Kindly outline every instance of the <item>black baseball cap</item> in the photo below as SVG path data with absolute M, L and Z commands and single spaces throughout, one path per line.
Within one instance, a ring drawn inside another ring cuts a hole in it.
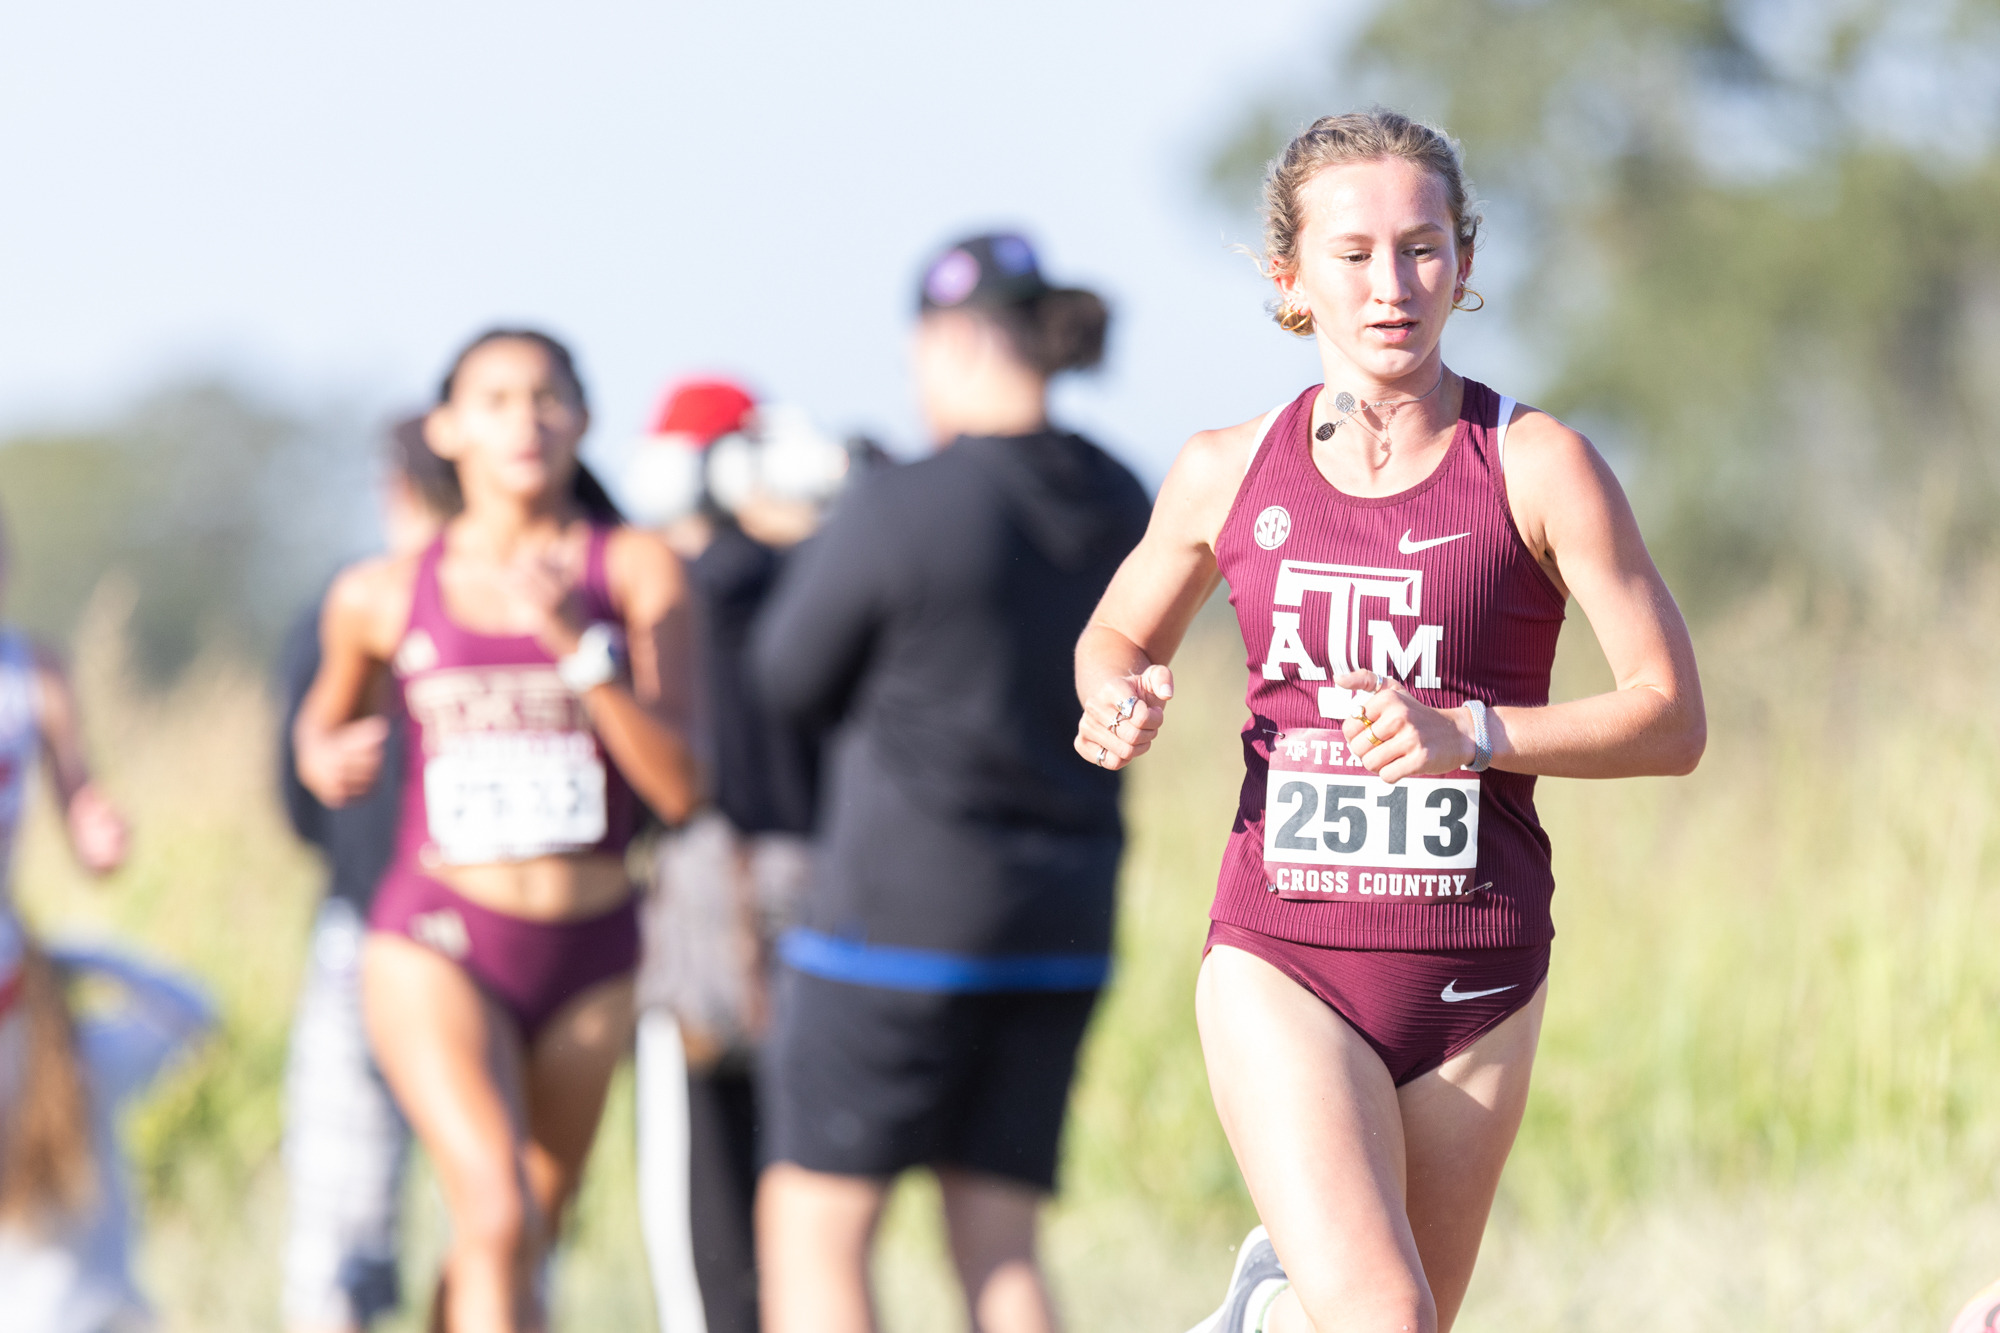
M 921 311 L 979 306 L 986 307 L 1012 305 L 1033 300 L 1051 289 L 1042 276 L 1034 249 L 1024 237 L 1013 233 L 992 233 L 961 240 L 931 261 L 926 267 L 920 289 Z

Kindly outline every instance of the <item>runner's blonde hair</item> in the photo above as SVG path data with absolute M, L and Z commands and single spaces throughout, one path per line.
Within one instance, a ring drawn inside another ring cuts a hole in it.
M 1377 107 L 1368 111 L 1323 117 L 1295 136 L 1268 169 L 1263 189 L 1264 253 L 1260 266 L 1268 278 L 1296 271 L 1298 238 L 1305 222 L 1299 195 L 1306 183 L 1327 167 L 1387 159 L 1403 159 L 1434 173 L 1442 184 L 1460 255 L 1474 250 L 1482 221 L 1463 171 L 1459 145 L 1440 129 L 1388 109 Z M 1304 336 L 1313 332 L 1312 313 L 1301 305 L 1282 303 L 1273 311 L 1276 321 L 1289 332 Z

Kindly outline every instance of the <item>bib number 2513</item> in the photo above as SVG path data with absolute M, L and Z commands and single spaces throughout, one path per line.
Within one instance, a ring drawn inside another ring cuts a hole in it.
M 1481 785 L 1473 774 L 1406 778 L 1391 786 L 1355 763 L 1339 730 L 1301 729 L 1283 733 L 1272 741 L 1265 811 L 1264 864 L 1267 889 L 1287 899 L 1313 901 L 1411 898 L 1436 902 L 1466 896 L 1472 889 L 1477 860 Z

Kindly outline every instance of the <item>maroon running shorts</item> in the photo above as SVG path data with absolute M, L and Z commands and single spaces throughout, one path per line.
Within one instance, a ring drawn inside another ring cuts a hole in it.
M 478 986 L 510 1014 L 529 1041 L 566 1003 L 595 986 L 635 971 L 639 957 L 639 932 L 636 899 L 630 898 L 603 913 L 589 918 L 549 921 L 520 918 L 493 910 L 461 895 L 435 878 L 394 866 L 382 882 L 369 916 L 369 929 L 404 936 L 435 951 L 464 969 Z
M 1337 949 L 1287 941 L 1225 923 L 1212 921 L 1203 953 L 1221 944 L 1246 952 L 1272 965 L 1324 1002 L 1360 1034 L 1383 1061 L 1397 1087 L 1442 1065 L 1532 1000 L 1548 971 L 1550 945 L 1423 952 Z

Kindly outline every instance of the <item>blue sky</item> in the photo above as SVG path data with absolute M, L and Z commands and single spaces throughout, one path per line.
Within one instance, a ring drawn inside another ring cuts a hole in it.
M 167 379 L 219 369 L 284 405 L 340 404 L 371 415 L 422 398 L 455 344 L 492 320 L 541 322 L 574 343 L 597 401 L 596 456 L 610 464 L 640 431 L 664 382 L 688 370 L 734 371 L 837 431 L 870 427 L 906 450 L 917 442 L 904 350 L 916 267 L 943 240 L 992 225 L 1020 226 L 1038 240 L 1051 277 L 1098 287 L 1115 305 L 1113 359 L 1103 374 L 1063 391 L 1060 410 L 1155 481 L 1189 431 L 1252 417 L 1314 378 L 1311 348 L 1276 331 L 1262 311 L 1266 290 L 1228 242 L 1255 240 L 1254 223 L 1203 198 L 1202 158 L 1257 97 L 1321 83 L 1361 1 L 1101 4 L 1033 0 L 982 8 L 906 3 L 853 7 L 761 0 L 709 6 L 357 0 L 310 6 L 231 0 L 83 0 L 58 6 L 9 6 L 0 37 L 0 428 L 101 417 Z

